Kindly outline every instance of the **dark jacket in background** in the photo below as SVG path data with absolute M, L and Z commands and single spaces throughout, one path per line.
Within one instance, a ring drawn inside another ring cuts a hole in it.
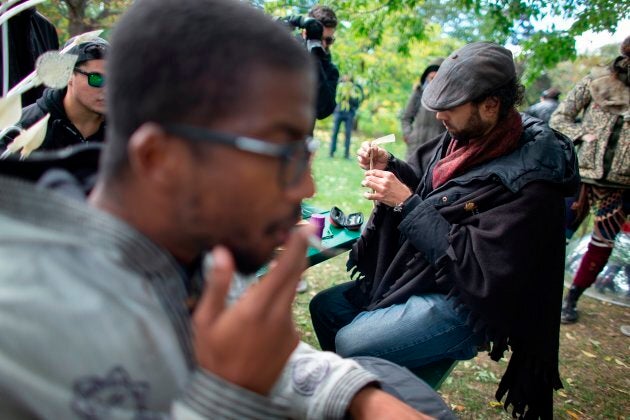
M 532 116 L 540 119 L 548 123 L 553 113 L 559 105 L 559 101 L 552 99 L 546 99 L 531 106 L 525 110 L 525 113 Z
M 317 58 L 318 77 L 316 116 L 317 119 L 323 119 L 329 116 L 334 112 L 336 105 L 336 91 L 339 78 L 339 72 L 337 68 L 332 62 L 330 54 L 314 54 L 312 54 Z
M 413 92 L 401 117 L 401 123 L 403 135 L 407 144 L 407 149 L 406 158 L 408 159 L 418 146 L 434 138 L 439 134 L 445 131 L 443 124 L 435 118 L 436 113 L 428 110 L 422 106 L 421 101 L 424 84 L 428 75 L 432 71 L 436 71 L 444 59 L 437 59 L 431 63 L 424 71 L 421 77 L 420 82 Z
M 24 129 L 28 128 L 44 117 L 46 113 L 51 113 L 48 123 L 46 136 L 42 144 L 37 150 L 47 150 L 60 149 L 72 145 L 90 142 L 103 142 L 105 135 L 105 123 L 101 124 L 100 129 L 93 135 L 85 139 L 78 130 L 67 117 L 63 104 L 63 99 L 67 90 L 65 89 L 46 89 L 41 97 L 33 104 L 27 107 L 22 110 L 22 117 L 17 125 Z M 9 136 L 0 139 L 0 148 L 3 149 L 14 139 Z
M 15 85 L 34 70 L 36 59 L 43 53 L 50 50 L 59 50 L 58 36 L 53 24 L 33 7 L 22 12 L 8 21 L 9 55 L 9 89 Z M 39 86 L 28 91 L 22 95 L 22 106 L 25 107 L 33 103 L 43 94 L 44 86 Z M 0 73 L 0 88 L 2 85 L 4 76 Z M 3 45 L 0 41 L 0 53 Z M 0 40 L 2 35 L 0 30 Z

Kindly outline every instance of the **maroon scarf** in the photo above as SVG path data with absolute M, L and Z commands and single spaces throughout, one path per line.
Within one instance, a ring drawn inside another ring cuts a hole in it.
M 499 123 L 486 135 L 469 141 L 465 144 L 453 137 L 450 143 L 445 156 L 434 167 L 432 180 L 433 188 L 437 188 L 452 178 L 479 164 L 504 155 L 516 149 L 523 130 L 521 116 L 516 110 L 512 109 L 503 122 Z

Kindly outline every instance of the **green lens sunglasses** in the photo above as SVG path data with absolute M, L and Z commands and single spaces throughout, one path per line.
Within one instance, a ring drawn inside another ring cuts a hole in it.
M 96 72 L 86 72 L 78 68 L 74 68 L 74 71 L 81 74 L 86 76 L 87 78 L 88 85 L 92 87 L 99 88 L 103 87 L 105 83 L 105 77 L 103 74 Z

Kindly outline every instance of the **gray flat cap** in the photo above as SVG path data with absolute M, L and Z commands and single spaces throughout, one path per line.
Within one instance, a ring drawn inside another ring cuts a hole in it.
M 441 65 L 433 81 L 429 83 L 422 95 L 422 103 L 424 107 L 432 111 L 440 111 L 447 110 L 480 98 L 516 78 L 516 72 L 512 54 L 509 50 L 497 44 L 486 42 L 476 42 L 467 45 L 452 53 Z

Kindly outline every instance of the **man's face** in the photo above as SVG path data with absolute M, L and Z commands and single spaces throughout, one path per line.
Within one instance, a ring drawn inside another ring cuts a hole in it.
M 484 118 L 480 112 L 480 105 L 469 102 L 445 111 L 437 111 L 436 118 L 441 121 L 451 136 L 459 140 L 466 141 L 479 137 L 487 133 L 494 125 L 494 121 Z
M 102 115 L 105 115 L 105 92 L 103 87 L 92 87 L 88 82 L 88 76 L 75 71 L 72 76 L 68 85 L 68 93 L 72 101 L 87 111 Z M 99 73 L 105 77 L 105 60 L 99 59 L 85 62 L 79 65 L 78 68 L 85 73 Z
M 322 45 L 326 51 L 330 51 L 330 47 L 334 42 L 334 35 L 336 31 L 336 28 L 324 27 L 322 39 Z
M 300 208 L 301 200 L 314 194 L 314 185 L 310 170 L 310 163 L 294 185 L 286 186 L 280 183 L 283 166 L 280 158 L 261 155 L 226 146 L 203 144 L 203 154 L 194 158 L 192 168 L 179 196 L 173 198 L 179 206 L 179 222 L 185 240 L 194 240 L 193 246 L 200 249 L 209 249 L 218 244 L 226 245 L 231 251 L 241 272 L 252 272 L 269 260 L 276 248 L 284 243 L 301 215 Z M 243 90 L 245 97 L 240 100 L 235 112 L 219 121 L 210 128 L 217 131 L 254 138 L 281 145 L 304 141 L 309 132 L 314 115 L 314 80 L 311 74 L 306 72 L 269 70 L 262 67 L 256 71 L 252 71 L 247 79 L 248 87 Z

